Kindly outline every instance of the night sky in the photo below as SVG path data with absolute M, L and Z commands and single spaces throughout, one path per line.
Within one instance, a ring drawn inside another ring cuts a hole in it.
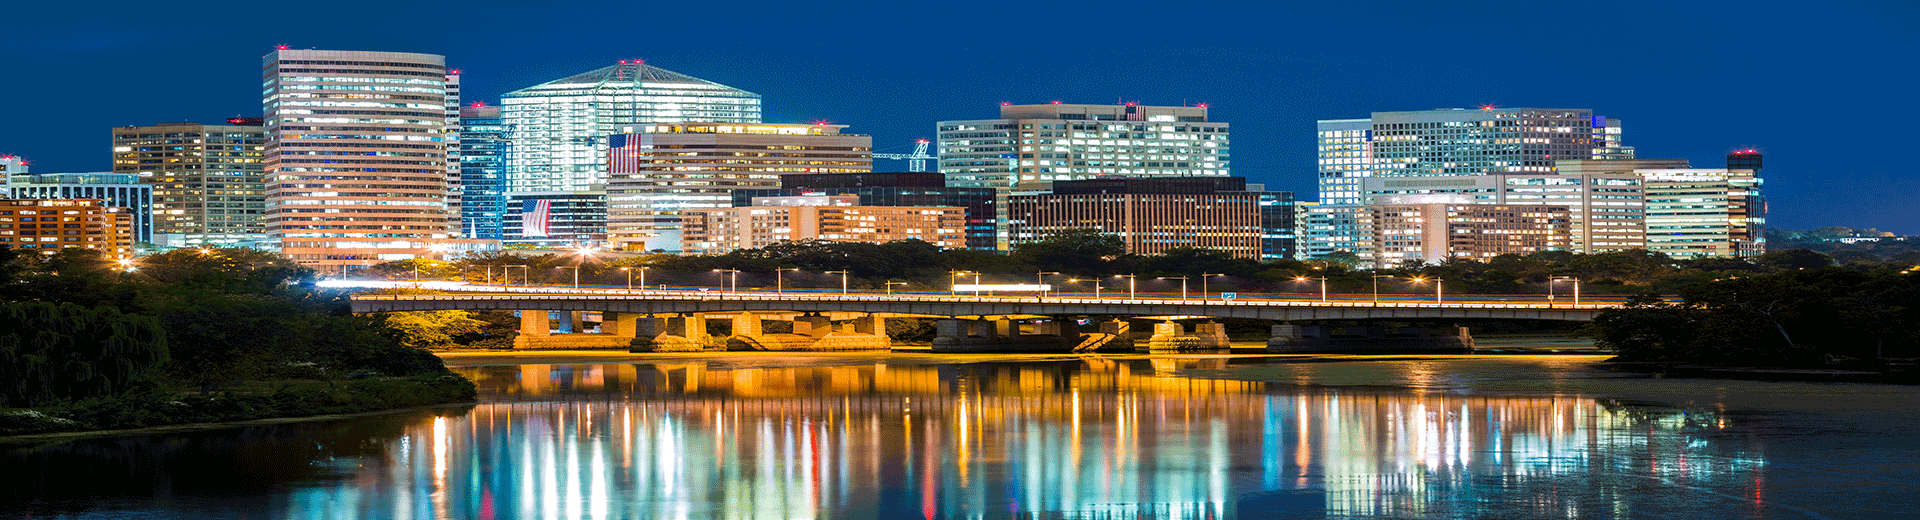
M 637 57 L 664 68 L 759 93 L 769 122 L 833 121 L 874 137 L 878 152 L 907 152 L 916 138 L 932 138 L 938 120 L 994 118 L 1000 102 L 1211 104 L 1214 119 L 1233 124 L 1234 173 L 1314 200 L 1314 121 L 1390 111 L 1477 106 L 1583 108 L 1624 120 L 1626 140 L 1644 158 L 1687 158 L 1697 167 L 1721 167 L 1729 150 L 1753 147 L 1765 153 L 1772 226 L 1790 228 L 1841 225 L 1920 235 L 1920 187 L 1912 140 L 1900 134 L 1920 116 L 1913 102 L 1920 73 L 1920 1 L 1885 0 L 1804 3 L 1663 1 L 1462 3 L 1425 1 L 1208 3 L 890 2 L 247 2 L 215 7 L 199 2 L 15 2 L 4 9 L 5 123 L 0 125 L 0 153 L 23 154 L 36 172 L 108 171 L 110 127 L 260 114 L 259 59 L 279 43 L 298 48 L 435 53 L 462 71 L 466 99 L 495 102 L 501 93 Z M 905 170 L 904 161 L 876 161 L 877 169 Z

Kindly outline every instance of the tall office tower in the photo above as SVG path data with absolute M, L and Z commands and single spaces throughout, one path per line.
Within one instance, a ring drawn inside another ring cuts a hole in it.
M 433 255 L 432 246 L 449 239 L 447 116 L 447 73 L 443 56 L 412 53 L 281 49 L 263 57 L 263 101 L 266 136 L 267 231 L 285 255 L 299 263 L 336 273 L 388 261 Z
M 261 119 L 239 117 L 227 119 L 225 124 L 206 124 L 187 122 L 113 128 L 113 172 L 138 176 L 140 182 L 153 186 L 153 244 L 164 247 L 225 247 L 248 246 L 266 241 L 264 221 L 265 192 L 264 175 L 265 135 Z
M 1117 236 L 1125 242 L 1129 254 L 1158 254 L 1174 248 L 1189 247 L 1219 250 L 1238 258 L 1259 259 L 1266 254 L 1269 219 L 1263 203 L 1280 197 L 1257 185 L 1248 185 L 1242 177 L 1192 177 L 1184 178 L 1111 178 L 1056 182 L 1049 194 L 1015 195 L 1009 198 L 1010 228 L 1016 243 L 1042 240 L 1052 233 L 1078 229 L 1094 229 Z M 1272 221 L 1271 225 L 1292 227 L 1290 222 Z M 1274 235 L 1285 231 L 1271 230 Z
M 682 246 L 679 212 L 686 209 L 731 207 L 734 190 L 777 188 L 783 174 L 870 172 L 872 144 L 871 136 L 840 133 L 845 125 L 807 124 L 747 124 L 716 122 L 625 126 L 620 134 L 610 136 L 610 171 L 607 182 L 607 235 L 612 247 L 624 249 L 679 251 Z
M 1359 179 L 1365 177 L 1405 177 L 1554 172 L 1554 161 L 1561 159 L 1630 158 L 1633 151 L 1619 142 L 1619 121 L 1593 115 L 1590 109 L 1488 108 L 1477 109 L 1446 109 L 1404 112 L 1375 112 L 1370 119 L 1323 120 L 1318 123 L 1321 203 L 1327 205 L 1360 204 Z
M 459 166 L 462 190 L 461 232 L 468 237 L 498 240 L 503 238 L 503 219 L 506 212 L 506 181 L 504 161 L 508 143 L 505 137 L 506 128 L 502 122 L 500 107 L 476 104 L 460 108 Z
M 464 210 L 464 189 L 460 139 L 462 134 L 460 125 L 461 107 L 460 69 L 448 70 L 446 77 L 446 100 L 444 136 L 447 153 L 447 187 L 448 225 L 451 237 L 467 237 L 462 214 Z
M 154 186 L 141 183 L 137 175 L 106 172 L 83 173 L 50 173 L 14 175 L 9 178 L 8 191 L 0 196 L 16 199 L 51 199 L 68 200 L 81 199 L 94 200 L 107 207 L 125 208 L 130 220 L 127 229 L 133 241 L 152 242 L 154 225 Z
M 972 250 L 995 251 L 995 190 L 991 188 L 964 188 L 947 186 L 945 177 L 937 172 L 874 172 L 868 173 L 789 174 L 780 176 L 781 189 L 748 189 L 733 191 L 733 207 L 752 206 L 752 198 L 812 195 L 856 195 L 863 205 L 897 207 L 959 207 L 965 209 L 965 247 Z
M 629 61 L 510 92 L 502 96 L 502 118 L 510 145 L 506 166 L 509 192 L 599 192 L 606 182 L 607 136 L 622 133 L 621 127 L 646 124 L 691 122 L 758 123 L 761 119 L 760 95 L 634 61 Z
M 1759 175 L 1762 167 L 1762 154 L 1757 151 L 1757 149 L 1750 148 L 1733 151 L 1727 155 L 1727 169 L 1752 170 L 1756 176 Z
M 1128 103 L 1120 105 L 1047 104 L 1043 105 L 1001 105 L 999 119 L 939 122 L 937 127 L 940 172 L 948 177 L 949 185 L 959 187 L 988 187 L 998 189 L 1001 197 L 997 249 L 1006 250 L 1012 245 L 1006 229 L 1005 197 L 1017 193 L 1035 193 L 1048 189 L 1054 181 L 1095 178 L 1104 176 L 1161 177 L 1230 176 L 1230 144 L 1228 123 L 1210 121 L 1207 107 L 1160 107 Z

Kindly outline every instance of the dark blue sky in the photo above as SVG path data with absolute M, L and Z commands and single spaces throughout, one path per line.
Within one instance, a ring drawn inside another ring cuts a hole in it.
M 1920 180 L 1905 129 L 1917 119 L 1913 96 L 1920 76 L 1920 4 L 1911 0 L 1796 2 L 1340 2 L 1292 3 L 806 2 L 386 2 L 128 2 L 43 2 L 9 6 L 0 51 L 7 69 L 0 152 L 25 155 L 39 172 L 108 170 L 110 127 L 259 114 L 259 58 L 277 44 L 306 48 L 437 53 L 462 70 L 468 100 L 495 101 L 500 93 L 630 58 L 762 94 L 768 122 L 834 121 L 873 136 L 880 151 L 908 151 L 914 138 L 931 138 L 936 120 L 994 118 L 998 103 L 1107 103 L 1122 99 L 1150 104 L 1211 103 L 1215 119 L 1233 123 L 1234 173 L 1313 200 L 1313 128 L 1316 119 L 1365 117 L 1369 112 L 1479 106 L 1588 108 L 1625 121 L 1626 140 L 1644 158 L 1688 158 L 1698 167 L 1719 167 L 1730 149 L 1762 149 L 1774 227 L 1845 225 L 1920 235 Z M 882 160 L 878 167 L 904 170 L 905 164 Z

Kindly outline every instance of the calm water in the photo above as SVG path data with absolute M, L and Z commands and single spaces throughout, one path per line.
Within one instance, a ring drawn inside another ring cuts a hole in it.
M 1883 518 L 1914 514 L 1915 476 L 1912 446 L 1870 447 L 1888 432 L 1848 423 L 1876 413 L 1871 406 L 1830 417 L 1801 411 L 1727 412 L 1722 404 L 1619 402 L 1558 382 L 1570 378 L 1631 387 L 1676 383 L 1626 380 L 1565 361 L 1355 363 L 1249 366 L 1258 360 L 1087 357 L 969 362 L 964 359 L 731 356 L 615 364 L 482 366 L 457 369 L 481 383 L 483 404 L 330 422 L 0 447 L 0 516 L 47 518 L 1091 518 Z M 1894 421 L 1914 418 L 1900 403 L 1883 410 Z M 1679 383 L 1700 391 L 1726 390 L 1711 383 Z

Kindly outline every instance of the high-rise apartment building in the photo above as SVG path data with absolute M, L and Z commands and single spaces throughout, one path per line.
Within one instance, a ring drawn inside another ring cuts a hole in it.
M 1764 233 L 1766 210 L 1764 199 L 1761 195 L 1762 181 L 1755 170 L 1722 168 L 1718 169 L 1650 169 L 1637 171 L 1646 181 L 1646 198 L 1648 250 L 1676 258 L 1757 256 L 1766 252 Z
M 503 239 L 503 220 L 506 213 L 506 190 L 505 157 L 509 141 L 505 138 L 506 128 L 502 120 L 500 107 L 476 104 L 460 108 L 459 168 L 461 181 L 461 233 L 469 237 L 498 240 Z
M 880 243 L 904 240 L 921 240 L 943 248 L 964 248 L 965 209 L 958 207 L 863 206 L 857 195 L 804 195 L 785 197 L 755 197 L 748 207 L 689 209 L 679 215 L 683 221 L 682 250 L 693 253 L 717 254 L 738 249 L 760 248 L 784 241 L 817 240 L 849 242 Z
M 734 190 L 778 188 L 783 174 L 870 172 L 871 168 L 871 136 L 840 133 L 845 125 L 809 124 L 753 124 L 700 122 L 694 123 L 623 126 L 623 133 L 610 136 L 610 172 L 607 179 L 607 234 L 613 248 L 676 251 L 682 246 L 679 213 L 686 209 L 731 207 Z
M 448 226 L 451 237 L 465 237 L 465 221 L 462 216 L 465 201 L 460 139 L 462 135 L 460 127 L 461 103 L 460 70 L 449 70 L 446 76 L 446 102 L 444 134 L 444 142 L 447 152 L 446 188 Z
M 281 49 L 263 57 L 263 104 L 266 136 L 267 231 L 288 258 L 327 271 L 341 271 L 383 262 L 433 255 L 430 246 L 450 239 L 448 92 L 449 77 L 443 56 L 415 53 Z
M 1268 255 L 1267 235 L 1291 234 L 1292 218 L 1274 219 L 1274 210 L 1262 203 L 1292 198 L 1266 192 L 1261 185 L 1247 185 L 1242 177 L 1192 177 L 1188 178 L 1110 178 L 1054 182 L 1052 193 L 1010 196 L 1008 212 L 1011 216 L 1008 226 L 1015 243 L 1043 240 L 1051 233 L 1080 229 L 1092 229 L 1119 236 L 1133 254 L 1158 254 L 1174 248 L 1190 247 L 1220 250 L 1235 257 L 1257 259 Z M 1291 256 L 1291 250 L 1272 253 Z
M 154 186 L 141 183 L 138 175 L 104 172 L 84 173 L 49 173 L 16 175 L 9 178 L 8 193 L 0 195 L 16 199 L 93 200 L 108 208 L 125 208 L 124 214 L 129 220 L 129 225 L 124 227 L 132 241 L 153 242 Z
M 165 247 L 229 247 L 251 245 L 266 240 L 264 221 L 265 192 L 264 175 L 265 135 L 260 118 L 228 118 L 223 125 L 186 122 L 114 128 L 112 132 L 113 172 L 138 176 L 140 182 L 153 186 L 153 243 Z
M 1622 145 L 1619 121 L 1593 115 L 1591 109 L 1487 108 L 1476 109 L 1447 109 L 1401 112 L 1376 112 L 1368 119 L 1323 120 L 1318 124 L 1320 203 L 1327 205 L 1361 205 L 1360 179 L 1368 177 L 1409 177 L 1489 174 L 1552 173 L 1556 159 L 1632 158 L 1632 148 Z
M 506 165 L 510 192 L 566 192 L 601 191 L 606 181 L 607 136 L 622 133 L 621 127 L 657 123 L 703 122 L 760 123 L 762 102 L 758 94 L 655 67 L 633 60 L 562 78 L 504 94 L 501 115 L 510 145 Z

